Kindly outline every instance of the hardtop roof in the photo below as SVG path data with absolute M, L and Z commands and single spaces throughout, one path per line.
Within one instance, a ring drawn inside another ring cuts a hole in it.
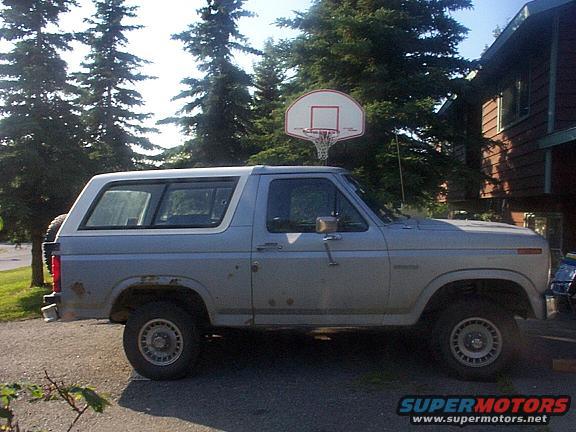
M 101 174 L 93 178 L 102 181 L 136 180 L 147 179 L 163 179 L 189 177 L 189 178 L 200 177 L 218 177 L 235 176 L 258 175 L 285 174 L 335 173 L 347 173 L 345 169 L 337 167 L 319 166 L 267 166 L 260 165 L 256 166 L 228 167 L 199 168 L 177 169 L 158 170 L 132 171 Z

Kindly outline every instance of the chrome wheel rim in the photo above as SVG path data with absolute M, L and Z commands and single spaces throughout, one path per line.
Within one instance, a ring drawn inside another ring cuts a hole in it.
M 148 362 L 158 366 L 167 366 L 177 361 L 182 354 L 184 345 L 181 331 L 175 323 L 166 319 L 156 319 L 148 321 L 141 329 L 138 338 L 138 343 L 139 351 Z
M 450 336 L 450 347 L 452 354 L 457 361 L 463 365 L 469 367 L 484 367 L 489 365 L 496 361 L 500 355 L 502 350 L 502 336 L 497 326 L 488 319 L 477 317 L 467 318 L 458 323 L 453 329 Z

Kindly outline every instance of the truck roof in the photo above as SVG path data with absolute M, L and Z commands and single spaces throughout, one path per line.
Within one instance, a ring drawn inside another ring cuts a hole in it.
M 176 169 L 160 170 L 133 171 L 110 173 L 95 176 L 94 179 L 107 181 L 164 178 L 195 177 L 213 177 L 232 176 L 255 175 L 280 174 L 289 174 L 332 173 L 343 173 L 347 172 L 345 169 L 337 167 L 317 166 L 269 166 L 260 165 L 256 166 L 226 167 L 204 168 Z

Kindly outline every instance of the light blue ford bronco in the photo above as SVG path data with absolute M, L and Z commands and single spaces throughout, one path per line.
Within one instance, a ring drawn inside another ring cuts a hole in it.
M 65 219 L 53 242 L 45 245 L 52 255 L 53 293 L 46 296 L 43 312 L 46 321 L 98 318 L 124 323 L 124 348 L 130 362 L 138 373 L 153 379 L 175 379 L 183 376 L 193 367 L 202 345 L 202 333 L 213 327 L 364 327 L 411 326 L 422 322 L 431 332 L 431 345 L 443 364 L 458 376 L 469 379 L 488 379 L 510 363 L 516 351 L 518 333 L 515 317 L 545 319 L 548 307 L 544 294 L 548 284 L 550 257 L 546 240 L 527 229 L 504 224 L 469 221 L 415 219 L 395 214 L 371 199 L 366 191 L 343 169 L 327 167 L 256 167 L 145 171 L 99 175 L 90 180 Z M 553 312 L 554 302 L 548 302 L 549 312 Z

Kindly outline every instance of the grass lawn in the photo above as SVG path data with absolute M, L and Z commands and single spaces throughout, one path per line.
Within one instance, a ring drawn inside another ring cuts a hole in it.
M 32 318 L 36 318 L 41 316 L 40 309 L 42 305 L 42 296 L 50 291 L 48 288 L 41 288 L 39 287 L 29 288 L 31 276 L 31 271 L 30 267 L 24 267 L 22 268 L 0 272 L 0 322 Z

